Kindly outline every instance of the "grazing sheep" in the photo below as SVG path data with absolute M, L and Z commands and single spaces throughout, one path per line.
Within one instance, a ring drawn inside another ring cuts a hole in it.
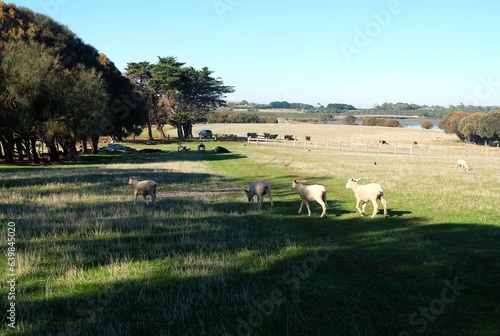
M 373 212 L 371 218 L 373 218 L 377 215 L 378 207 L 377 200 L 380 200 L 384 208 L 384 216 L 388 218 L 387 211 L 387 203 L 384 197 L 383 191 L 382 187 L 378 183 L 374 183 L 363 185 L 358 184 L 359 179 L 352 178 L 347 181 L 346 185 L 346 189 L 353 189 L 356 199 L 356 207 L 360 214 L 364 217 L 365 211 L 366 203 L 370 201 L 373 205 Z M 362 208 L 361 210 L 358 203 L 363 202 Z
M 155 206 L 156 204 L 156 193 L 157 185 L 155 181 L 149 180 L 140 181 L 135 177 L 130 177 L 129 180 L 128 184 L 133 185 L 134 195 L 135 196 L 134 200 L 134 204 L 136 204 L 138 195 L 142 195 L 145 200 L 147 195 L 151 196 L 153 205 Z
M 469 171 L 469 168 L 465 160 L 463 159 L 459 159 L 458 158 L 456 167 L 463 170 L 468 171 Z
M 214 147 L 212 151 L 216 153 L 230 153 L 230 151 L 224 147 L 218 146 L 216 147 Z
M 304 186 L 300 181 L 294 180 L 292 184 L 292 189 L 297 189 L 302 200 L 298 213 L 299 215 L 302 211 L 303 205 L 305 204 L 308 210 L 308 216 L 311 216 L 311 212 L 309 204 L 309 201 L 315 201 L 319 203 L 322 207 L 322 212 L 321 217 L 326 217 L 326 206 L 327 202 L 326 197 L 326 190 L 324 186 L 315 184 L 315 185 Z
M 271 208 L 275 207 L 274 206 L 273 203 L 271 187 L 269 183 L 267 181 L 263 180 L 257 180 L 253 182 L 252 182 L 248 190 L 244 190 L 246 193 L 248 197 L 248 201 L 253 203 L 253 200 L 254 196 L 257 196 L 258 201 L 258 205 L 259 211 L 262 207 L 263 199 L 263 196 L 267 194 L 269 197 L 271 204 Z

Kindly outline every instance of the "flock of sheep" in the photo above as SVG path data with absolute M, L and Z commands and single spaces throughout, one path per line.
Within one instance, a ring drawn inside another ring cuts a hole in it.
M 372 183 L 363 185 L 358 184 L 359 179 L 351 178 L 347 180 L 346 189 L 351 189 L 354 193 L 356 200 L 356 207 L 361 216 L 365 216 L 365 208 L 367 203 L 371 202 L 373 206 L 373 210 L 371 218 L 375 217 L 378 211 L 378 205 L 377 201 L 380 201 L 384 210 L 384 216 L 388 218 L 387 207 L 387 202 L 384 197 L 384 191 L 380 184 L 376 183 Z M 295 179 L 292 183 L 291 188 L 297 190 L 302 201 L 301 202 L 298 212 L 300 214 L 304 205 L 307 207 L 309 217 L 311 213 L 309 202 L 314 200 L 321 205 L 322 209 L 321 217 L 326 217 L 327 200 L 326 197 L 326 189 L 323 185 L 315 184 L 307 186 Z M 261 210 L 264 196 L 268 195 L 272 209 L 274 206 L 272 195 L 272 190 L 269 182 L 262 180 L 257 180 L 252 182 L 249 188 L 244 190 L 248 198 L 248 201 L 253 203 L 256 195 L 259 208 Z M 157 183 L 151 180 L 140 181 L 135 177 L 130 177 L 129 184 L 133 186 L 134 196 L 134 204 L 136 204 L 138 195 L 142 195 L 145 200 L 148 195 L 151 197 L 153 205 L 156 206 L 156 195 Z M 469 167 L 464 159 L 458 159 L 456 167 L 469 172 Z M 360 209 L 360 202 L 362 204 Z

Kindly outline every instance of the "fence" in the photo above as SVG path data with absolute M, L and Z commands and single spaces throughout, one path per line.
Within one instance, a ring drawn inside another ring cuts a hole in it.
M 358 143 L 346 141 L 330 140 L 331 139 L 310 141 L 302 140 L 287 140 L 283 139 L 255 138 L 248 137 L 247 140 L 248 145 L 267 146 L 290 148 L 297 148 L 323 150 L 329 150 L 359 152 L 384 153 L 410 155 L 440 156 L 443 157 L 475 157 L 496 158 L 500 159 L 500 148 L 487 146 L 470 145 L 452 146 L 427 145 L 409 144 L 367 143 Z

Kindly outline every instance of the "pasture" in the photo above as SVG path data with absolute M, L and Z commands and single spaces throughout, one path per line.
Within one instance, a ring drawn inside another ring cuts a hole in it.
M 493 335 L 500 329 L 498 280 L 500 273 L 500 229 L 498 211 L 500 192 L 499 160 L 482 158 L 467 160 L 471 170 L 467 172 L 455 169 L 456 159 L 368 153 L 359 153 L 249 146 L 242 142 L 216 142 L 232 151 L 226 154 L 199 153 L 194 142 L 186 144 L 192 151 L 176 153 L 177 144 L 130 144 L 139 148 L 152 147 L 164 149 L 163 153 L 104 154 L 83 156 L 79 162 L 45 167 L 0 167 L 0 218 L 3 242 L 7 242 L 7 223 L 15 223 L 16 252 L 15 275 L 16 333 L 10 329 L 4 312 L 0 332 L 10 335 L 418 335 Z M 354 193 L 344 187 L 349 177 L 361 178 L 360 183 L 378 182 L 384 187 L 390 217 L 361 217 L 356 213 Z M 293 179 L 322 184 L 327 188 L 328 218 L 321 218 L 319 204 L 311 202 L 312 217 L 297 214 L 301 199 L 291 185 Z M 250 205 L 243 190 L 255 179 L 267 179 L 272 187 L 275 208 L 271 210 L 267 196 L 261 211 Z M 140 198 L 134 208 L 129 175 L 158 182 L 157 205 L 155 209 Z M 223 132 L 210 125 L 214 133 L 244 134 L 227 126 Z M 3 312 L 7 310 L 8 287 L 2 286 Z M 7 269 L 7 253 L 4 247 L 0 259 L 2 270 Z M 355 136 L 366 137 L 361 127 Z M 4 270 L 2 280 L 9 280 Z

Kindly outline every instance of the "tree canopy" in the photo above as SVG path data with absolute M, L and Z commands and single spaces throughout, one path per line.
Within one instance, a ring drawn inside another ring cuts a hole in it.
M 92 139 L 96 151 L 98 136 L 109 135 L 119 138 L 132 132 L 138 132 L 144 120 L 145 109 L 142 97 L 134 93 L 134 89 L 129 80 L 123 76 L 109 59 L 91 46 L 84 43 L 68 29 L 44 15 L 37 14 L 25 8 L 0 2 L 0 139 L 1 145 L 0 155 L 6 162 L 13 162 L 15 152 L 20 160 L 27 158 L 38 163 L 37 144 L 41 142 L 47 146 L 51 160 L 59 160 L 59 145 L 67 157 L 75 157 L 77 140 L 86 144 L 86 139 Z
M 463 141 L 467 141 L 479 144 L 499 145 L 500 137 L 500 110 L 483 113 L 482 112 L 470 114 L 463 112 L 452 113 L 439 123 L 439 127 L 444 130 L 446 134 L 455 134 Z
M 135 63 L 129 63 L 126 70 L 128 76 L 137 87 L 141 87 L 140 91 L 145 97 L 148 102 L 150 124 L 154 123 L 161 129 L 167 122 L 177 128 L 179 140 L 192 137 L 192 121 L 206 119 L 207 113 L 221 106 L 226 106 L 225 94 L 233 92 L 233 87 L 224 85 L 221 79 L 212 77 L 213 72 L 206 67 L 199 70 L 180 62 L 174 57 L 169 57 L 159 57 L 157 64 L 151 64 L 147 62 Z

